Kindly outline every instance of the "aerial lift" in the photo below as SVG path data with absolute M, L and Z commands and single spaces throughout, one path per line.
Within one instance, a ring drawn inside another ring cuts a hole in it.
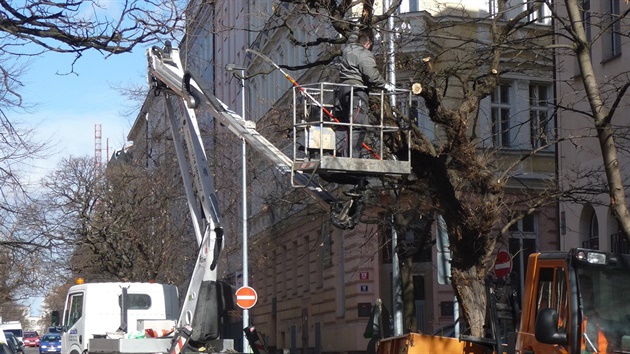
M 351 195 L 348 200 L 340 201 L 320 184 L 314 176 L 319 170 L 329 175 L 336 173 L 365 174 L 371 176 L 401 176 L 409 173 L 409 162 L 377 160 L 353 161 L 359 158 L 340 158 L 335 155 L 335 149 L 325 149 L 324 138 L 331 133 L 331 123 L 320 113 L 318 118 L 307 120 L 297 118 L 300 114 L 295 114 L 294 132 L 303 132 L 307 135 L 293 141 L 296 145 L 301 143 L 304 154 L 290 158 L 255 130 L 254 122 L 244 120 L 216 97 L 202 90 L 191 74 L 185 71 L 180 58 L 179 50 L 167 43 L 163 48 L 153 47 L 147 51 L 148 67 L 148 79 L 156 96 L 162 94 L 178 161 L 200 251 L 179 318 L 170 353 L 177 354 L 186 348 L 209 348 L 217 352 L 231 349 L 229 341 L 221 339 L 222 316 L 233 306 L 233 292 L 230 286 L 218 281 L 216 268 L 223 241 L 223 230 L 212 175 L 207 162 L 205 150 L 196 114 L 197 109 L 208 112 L 219 122 L 245 141 L 283 173 L 291 176 L 292 184 L 303 189 L 331 214 L 331 221 L 335 226 L 346 229 L 354 227 L 358 222 L 362 211 L 363 193 Z M 316 100 L 312 95 L 318 94 L 323 98 L 331 89 L 325 86 L 303 89 L 299 85 L 295 85 L 304 99 L 295 105 L 297 112 L 302 106 L 317 117 L 317 111 L 328 112 L 328 104 Z M 393 127 L 384 127 L 381 119 L 379 136 L 392 131 Z M 179 116 L 173 105 L 177 103 L 185 114 Z M 383 168 L 378 162 L 390 164 Z

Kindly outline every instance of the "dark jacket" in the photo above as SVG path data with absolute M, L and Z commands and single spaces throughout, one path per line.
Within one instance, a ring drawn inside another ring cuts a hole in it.
M 377 68 L 375 59 L 373 53 L 364 47 L 356 43 L 352 43 L 343 48 L 340 72 L 340 82 L 344 84 L 361 85 L 371 88 L 384 88 L 386 84 L 385 80 L 381 75 Z

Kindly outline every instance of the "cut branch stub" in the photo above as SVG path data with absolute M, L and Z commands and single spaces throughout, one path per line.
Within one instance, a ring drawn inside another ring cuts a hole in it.
M 422 91 L 422 85 L 419 83 L 414 83 L 411 88 L 413 94 L 415 95 L 419 95 Z

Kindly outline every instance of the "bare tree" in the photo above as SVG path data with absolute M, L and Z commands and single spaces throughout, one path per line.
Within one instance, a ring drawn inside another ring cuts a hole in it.
M 176 212 L 187 209 L 176 206 L 181 203 L 180 185 L 173 180 L 172 169 L 150 171 L 130 163 L 110 161 L 106 173 L 95 167 L 91 157 L 65 159 L 46 181 L 46 203 L 42 208 L 42 214 L 48 216 L 46 225 L 55 225 L 46 229 L 50 239 L 59 239 L 65 241 L 68 252 L 62 256 L 67 274 L 95 281 L 145 281 L 154 280 L 183 286 L 191 263 L 195 258 L 196 248 L 188 246 L 186 217 Z
M 388 142 L 390 150 L 404 158 L 402 146 L 409 143 L 412 149 L 411 162 L 415 177 L 394 188 L 395 203 L 391 203 L 388 212 L 397 216 L 394 227 L 403 234 L 413 219 L 420 219 L 425 215 L 441 215 L 446 222 L 452 255 L 452 283 L 473 336 L 483 336 L 486 308 L 485 287 L 485 280 L 497 241 L 511 224 L 506 215 L 512 216 L 511 223 L 541 207 L 555 203 L 555 186 L 553 182 L 546 184 L 541 193 L 530 193 L 527 198 L 521 198 L 520 213 L 511 213 L 518 198 L 505 196 L 513 193 L 509 187 L 519 164 L 532 159 L 539 153 L 555 143 L 553 135 L 533 134 L 527 150 L 515 159 L 505 159 L 498 144 L 484 132 L 480 122 L 489 115 L 481 104 L 488 101 L 509 75 L 524 75 L 551 78 L 553 70 L 551 45 L 553 36 L 551 26 L 537 26 L 537 16 L 545 2 L 535 2 L 529 7 L 510 7 L 510 1 L 497 1 L 497 12 L 483 16 L 475 12 L 468 12 L 464 6 L 438 7 L 431 13 L 406 18 L 423 32 L 402 34 L 398 47 L 421 48 L 410 52 L 397 51 L 396 70 L 404 73 L 407 80 L 422 83 L 421 97 L 430 120 L 440 128 L 436 140 L 432 142 L 418 126 L 416 120 L 407 118 L 405 123 L 412 129 L 412 139 L 407 142 L 402 138 Z M 304 65 L 283 67 L 293 70 L 308 69 L 331 63 L 340 53 L 339 44 L 345 43 L 354 29 L 366 27 L 379 29 L 383 37 L 389 34 L 385 21 L 396 12 L 402 1 L 395 1 L 379 15 L 375 10 L 374 2 L 369 0 L 359 2 L 343 1 L 299 1 L 283 0 L 290 5 L 285 12 L 276 11 L 267 27 L 288 32 L 294 45 L 319 51 L 319 59 Z M 499 121 L 490 123 L 495 128 L 491 135 L 498 139 L 507 138 L 532 123 L 527 118 L 519 126 L 505 127 Z M 316 27 L 322 31 L 308 33 L 307 39 L 299 34 L 305 31 L 297 27 L 305 22 L 295 21 L 296 15 L 313 18 L 313 22 L 330 24 Z M 396 107 L 386 107 L 389 119 L 400 122 L 401 113 Z M 406 329 L 413 326 L 413 308 L 409 307 Z M 414 288 L 408 281 L 404 292 Z M 402 277 L 410 280 L 410 273 Z
M 181 8 L 185 5 L 175 0 L 109 2 L 97 1 L 52 1 L 28 0 L 24 1 L 0 1 L 0 96 L 0 125 L 2 132 L 0 139 L 0 214 L 3 221 L 0 233 L 0 245 L 4 246 L 5 265 L 26 282 L 32 280 L 31 287 L 36 289 L 40 285 L 33 276 L 46 259 L 58 259 L 60 255 L 55 255 L 55 246 L 68 239 L 54 230 L 57 225 L 47 224 L 41 217 L 41 205 L 35 200 L 39 197 L 29 188 L 28 173 L 34 159 L 47 157 L 46 142 L 36 140 L 33 128 L 11 119 L 11 111 L 17 109 L 30 109 L 19 91 L 24 85 L 20 78 L 28 67 L 29 58 L 51 51 L 73 55 L 78 61 L 86 50 L 97 50 L 106 55 L 128 53 L 136 47 L 176 33 L 182 17 Z M 0 296 L 7 301 L 14 301 L 28 296 L 25 282 L 0 290 Z M 24 254 L 32 257 L 33 262 L 24 262 Z M 64 226 L 69 227 L 70 221 L 59 218 Z M 95 206 L 87 202 L 85 212 Z M 80 220 L 74 220 L 76 228 L 81 226 Z M 27 228 L 32 234 L 24 233 Z
M 112 3 L 95 0 L 83 1 L 52 1 L 29 0 L 17 3 L 4 1 L 0 4 L 2 16 L 0 30 L 6 34 L 5 38 L 11 41 L 1 48 L 3 53 L 21 56 L 26 54 L 24 46 L 27 42 L 36 44 L 41 50 L 75 54 L 78 58 L 86 50 L 95 49 L 110 54 L 129 52 L 138 45 L 154 41 L 159 37 L 173 35 L 182 20 L 181 5 L 177 0 L 161 0 L 150 2 L 136 0 Z

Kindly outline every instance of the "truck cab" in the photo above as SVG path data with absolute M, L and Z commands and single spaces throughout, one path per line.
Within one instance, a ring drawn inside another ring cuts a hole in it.
M 170 320 L 174 324 L 179 314 L 179 302 L 177 288 L 173 285 L 169 285 L 153 283 L 85 283 L 72 286 L 68 292 L 63 317 L 62 354 L 80 354 L 87 353 L 90 340 L 96 338 L 105 338 L 119 333 L 123 334 L 144 330 L 143 324 L 145 320 Z
M 630 351 L 630 304 L 626 296 L 630 291 L 630 255 L 622 255 L 586 249 L 575 249 L 568 252 L 549 252 L 533 254 L 529 257 L 524 301 L 520 327 L 516 337 L 515 353 L 618 353 Z
M 614 254 L 602 251 L 577 248 L 566 252 L 556 251 L 531 254 L 528 259 L 524 294 L 518 331 L 507 334 L 507 341 L 497 335 L 493 338 L 480 338 L 462 335 L 458 338 L 452 338 L 411 333 L 403 336 L 386 338 L 378 342 L 378 354 L 451 353 L 495 353 L 522 354 L 547 353 L 570 354 L 597 353 L 630 353 L 630 303 L 627 298 L 630 288 L 630 254 Z M 489 318 L 488 328 L 497 327 Z

